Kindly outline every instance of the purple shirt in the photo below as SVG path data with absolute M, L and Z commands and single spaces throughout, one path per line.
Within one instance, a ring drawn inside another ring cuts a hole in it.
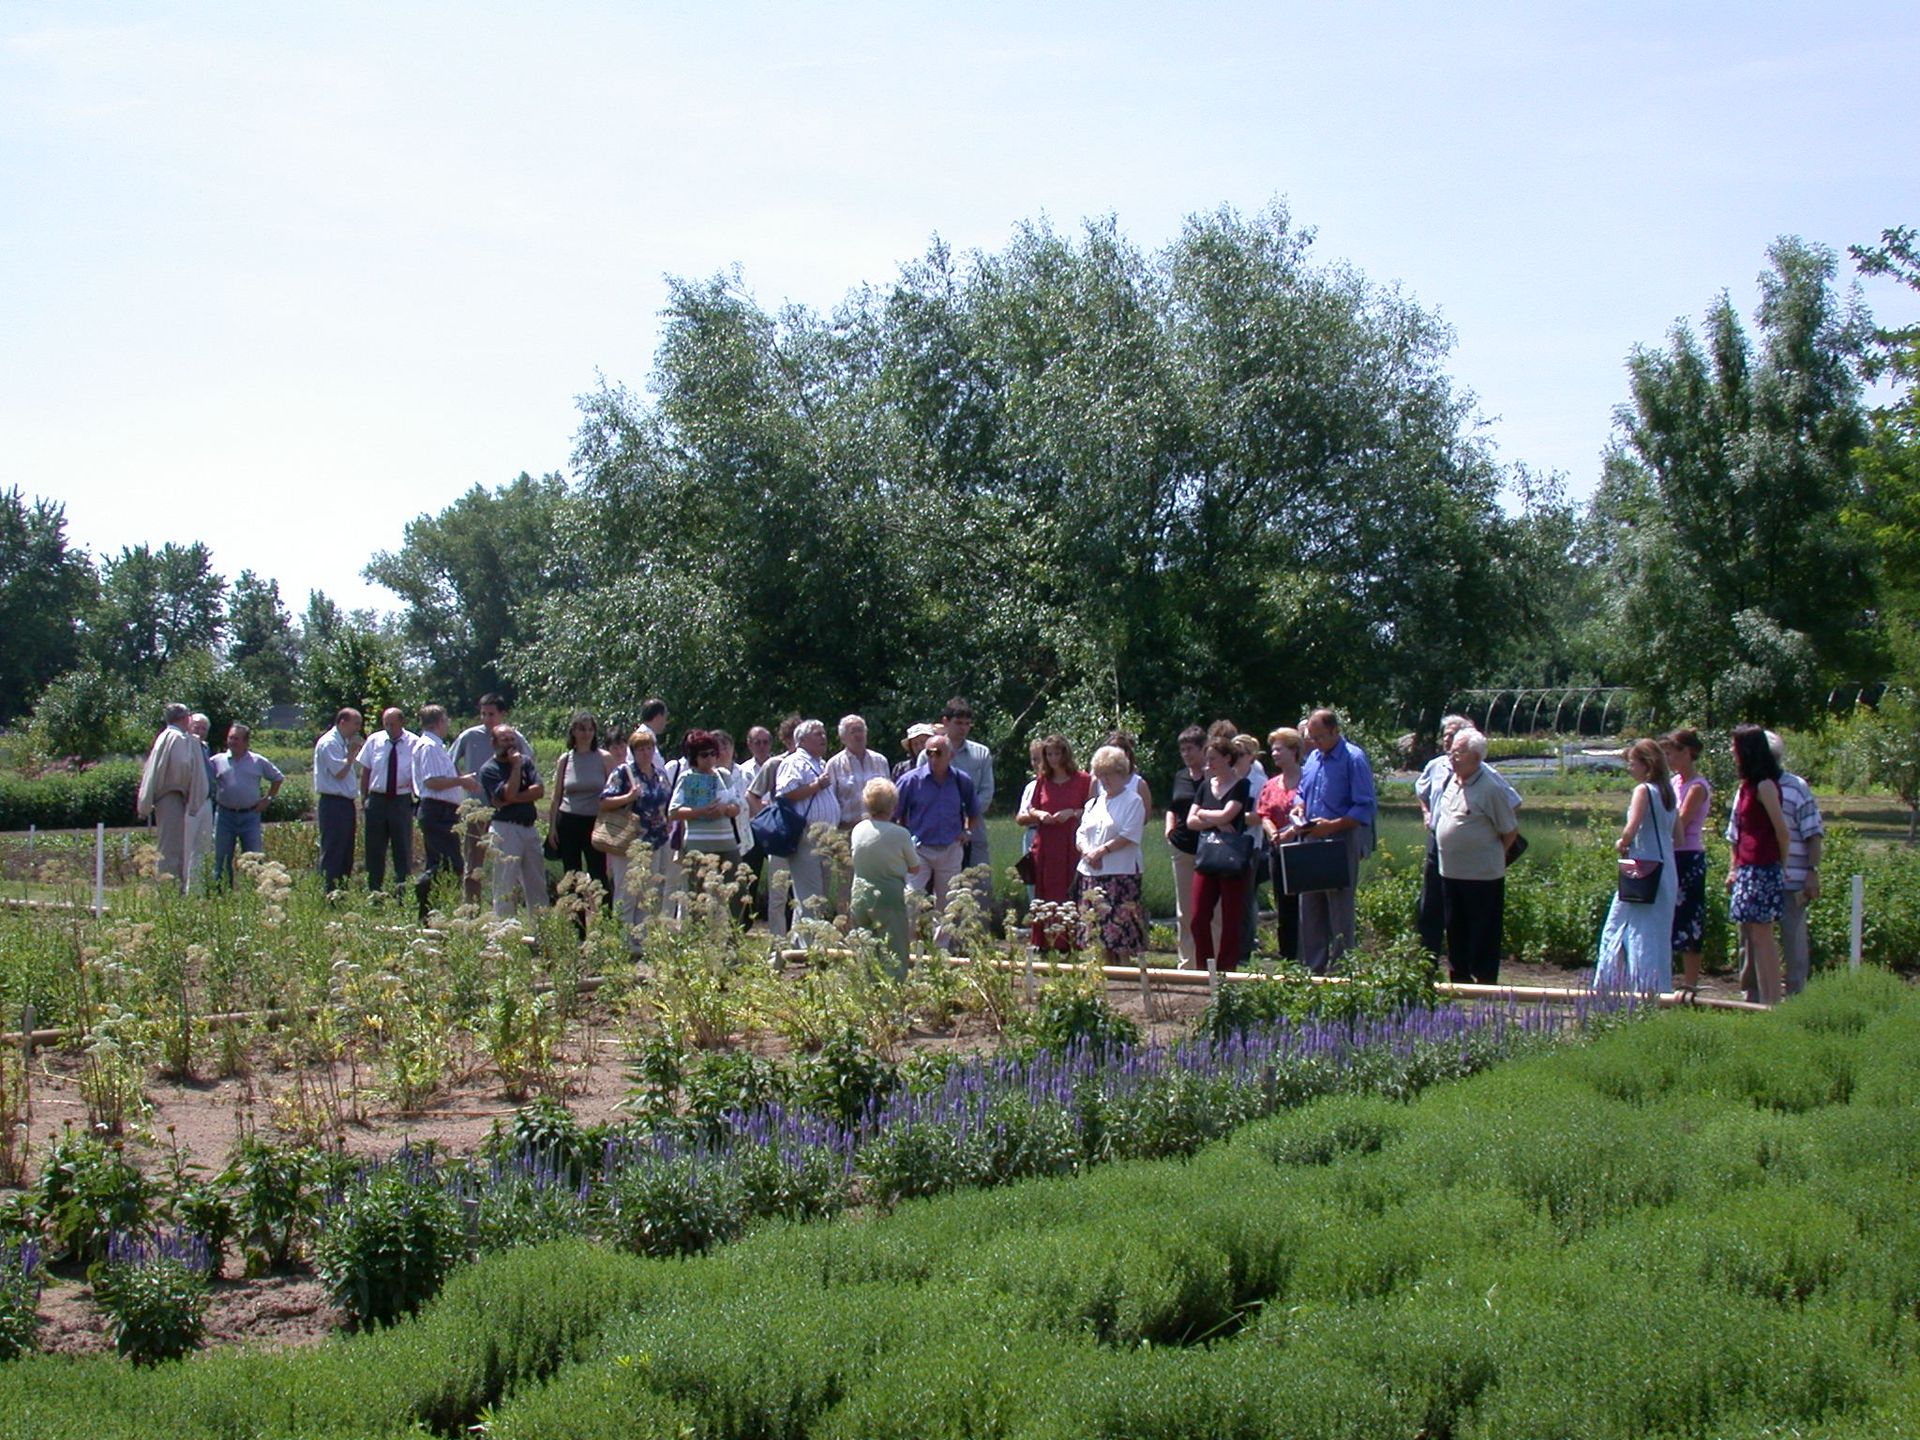
M 930 769 L 923 768 L 912 771 L 898 783 L 899 803 L 894 819 L 912 834 L 916 845 L 931 848 L 945 847 L 964 838 L 966 817 L 978 814 L 973 783 L 963 771 L 950 767 L 944 781 L 937 780 Z

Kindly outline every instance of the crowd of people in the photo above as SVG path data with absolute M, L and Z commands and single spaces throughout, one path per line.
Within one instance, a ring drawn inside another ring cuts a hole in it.
M 671 740 L 666 702 L 649 699 L 630 733 L 605 733 L 591 713 L 576 713 L 546 779 L 501 695 L 480 697 L 480 721 L 452 737 L 445 708 L 385 709 L 370 734 L 358 710 L 343 708 L 312 751 L 320 872 L 330 890 L 347 884 L 358 844 L 369 889 L 411 886 L 423 924 L 441 876 L 503 917 L 548 906 L 547 859 L 590 879 L 636 937 L 654 912 L 677 909 L 706 876 L 730 872 L 745 920 L 760 915 L 774 938 L 787 936 L 797 910 L 836 910 L 879 938 L 902 967 L 909 949 L 907 889 L 922 891 L 939 910 L 966 876 L 992 875 L 987 813 L 997 791 L 991 751 L 972 738 L 972 707 L 956 696 L 935 720 L 910 726 L 897 764 L 873 748 L 862 716 L 841 718 L 832 748 L 824 721 L 791 716 L 774 730 L 750 727 L 742 754 L 727 730 L 694 728 Z M 1324 708 L 1259 740 L 1226 720 L 1185 730 L 1160 821 L 1172 858 L 1180 964 L 1234 970 L 1255 950 L 1261 882 L 1270 882 L 1278 954 L 1325 975 L 1356 942 L 1355 886 L 1373 845 L 1378 800 L 1370 761 Z M 1137 959 L 1148 947 L 1140 845 L 1155 804 L 1128 733 L 1113 731 L 1081 770 L 1068 739 L 1056 733 L 1032 743 L 1031 772 L 1015 808 L 1035 948 L 1078 948 L 1089 910 L 1109 961 Z M 1703 950 L 1709 784 L 1699 772 L 1700 736 L 1683 728 L 1625 752 L 1634 786 L 1620 838 L 1621 880 L 1600 937 L 1595 986 L 1661 992 L 1699 986 Z M 1462 716 L 1442 720 L 1440 751 L 1414 782 L 1428 847 L 1417 917 L 1419 936 L 1458 982 L 1496 984 L 1503 950 L 1506 869 L 1523 850 L 1520 794 L 1487 760 L 1488 740 Z M 1746 993 L 1769 1003 L 1804 986 L 1808 967 L 1806 907 L 1817 897 L 1822 821 L 1806 782 L 1784 770 L 1778 736 L 1742 725 L 1732 739 L 1740 789 L 1729 822 L 1731 915 L 1740 927 Z M 138 807 L 158 825 L 160 869 L 186 886 L 209 851 L 216 881 L 229 874 L 235 849 L 260 849 L 260 819 L 285 778 L 236 724 L 221 755 L 207 752 L 205 718 L 170 705 L 143 774 Z

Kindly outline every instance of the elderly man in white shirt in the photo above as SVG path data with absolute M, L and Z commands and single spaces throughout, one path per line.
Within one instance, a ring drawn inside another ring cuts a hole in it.
M 833 792 L 833 777 L 826 759 L 826 728 L 819 719 L 803 720 L 794 730 L 795 752 L 781 763 L 776 794 L 796 807 L 809 828 L 791 857 L 785 863 L 791 877 L 795 910 L 799 910 L 811 899 L 829 895 L 824 859 L 813 844 L 811 826 L 838 827 L 839 807 Z M 770 879 L 770 889 L 781 878 L 776 875 Z

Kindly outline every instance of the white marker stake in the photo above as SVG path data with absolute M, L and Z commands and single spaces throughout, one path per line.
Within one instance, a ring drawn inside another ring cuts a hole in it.
M 105 857 L 104 822 L 96 822 L 96 844 L 94 886 L 94 915 L 97 920 L 104 912 L 104 875 Z
M 1863 956 L 1864 894 L 1864 874 L 1855 873 L 1851 879 L 1850 969 L 1857 971 L 1861 968 Z

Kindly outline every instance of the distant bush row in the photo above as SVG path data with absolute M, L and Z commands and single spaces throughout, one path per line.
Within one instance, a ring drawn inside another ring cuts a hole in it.
M 136 806 L 142 764 L 129 760 L 112 760 L 77 771 L 54 771 L 29 779 L 15 772 L 0 771 L 0 831 L 22 831 L 34 826 L 47 830 L 92 828 L 98 822 L 117 827 L 137 825 Z M 296 820 L 312 808 L 310 777 L 305 773 L 288 770 L 283 787 L 266 816 L 271 820 Z

